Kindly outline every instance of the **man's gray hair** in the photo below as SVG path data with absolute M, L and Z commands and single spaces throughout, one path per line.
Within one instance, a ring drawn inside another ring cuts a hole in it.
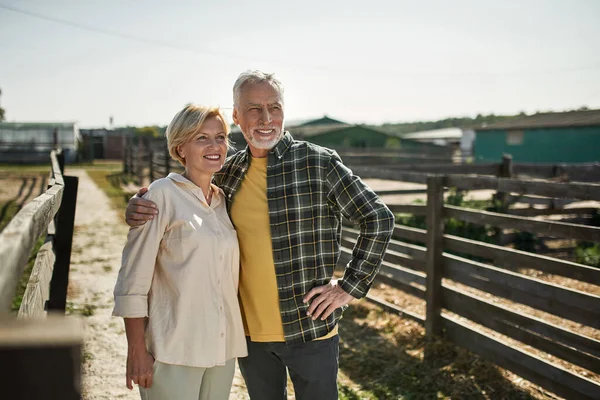
M 275 77 L 273 73 L 267 73 L 257 70 L 248 70 L 241 73 L 234 84 L 233 89 L 233 95 L 234 107 L 236 107 L 239 103 L 243 87 L 248 83 L 255 84 L 265 82 L 269 83 L 278 93 L 283 104 L 283 97 L 284 91 L 283 84 Z

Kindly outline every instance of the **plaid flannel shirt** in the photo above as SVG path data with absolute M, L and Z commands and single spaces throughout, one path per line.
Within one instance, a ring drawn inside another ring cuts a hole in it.
M 286 344 L 306 342 L 325 335 L 334 328 L 341 317 L 343 310 L 338 308 L 324 321 L 310 319 L 306 314 L 309 305 L 303 303 L 303 298 L 312 288 L 327 284 L 331 279 L 340 256 L 341 224 L 342 215 L 360 226 L 360 233 L 343 277 L 337 284 L 345 291 L 357 299 L 366 295 L 378 271 L 393 231 L 395 217 L 376 194 L 344 165 L 335 151 L 302 141 L 295 141 L 287 131 L 283 138 L 268 154 L 267 169 L 267 194 L 272 244 L 279 298 L 279 304 Z M 249 149 L 247 148 L 228 158 L 222 170 L 215 175 L 215 183 L 225 191 L 229 210 L 251 161 Z

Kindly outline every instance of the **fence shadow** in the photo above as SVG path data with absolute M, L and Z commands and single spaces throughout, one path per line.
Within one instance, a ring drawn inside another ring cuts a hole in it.
M 499 368 L 448 342 L 441 340 L 431 343 L 425 340 L 423 328 L 417 324 L 389 313 L 371 304 L 361 303 L 348 308 L 340 325 L 340 370 L 367 393 L 378 399 L 431 399 L 446 398 L 469 399 L 533 399 L 530 393 L 516 385 L 504 376 Z M 341 384 L 340 391 L 348 399 L 365 398 L 359 397 Z M 429 355 L 426 361 L 422 358 L 425 352 Z

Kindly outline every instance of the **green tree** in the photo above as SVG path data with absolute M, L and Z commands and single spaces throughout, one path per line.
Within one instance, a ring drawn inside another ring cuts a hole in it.
M 1 106 L 0 108 L 0 122 L 4 121 L 5 119 L 5 111 Z M 0 97 L 2 93 L 2 92 L 0 88 Z
M 158 128 L 154 126 L 148 126 L 140 128 L 135 128 L 134 132 L 135 136 L 156 138 L 160 137 L 160 132 Z

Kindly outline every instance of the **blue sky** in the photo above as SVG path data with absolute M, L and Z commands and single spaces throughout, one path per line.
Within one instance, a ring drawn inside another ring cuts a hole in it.
M 180 108 L 189 102 L 222 106 L 229 113 L 232 106 L 231 88 L 240 71 L 256 68 L 276 73 L 285 85 L 286 116 L 288 120 L 327 116 L 354 123 L 378 123 L 436 119 L 451 116 L 474 116 L 479 113 L 501 114 L 572 109 L 584 106 L 600 109 L 600 0 L 534 0 L 378 1 L 229 1 L 211 2 L 192 1 L 72 0 L 0 0 L 0 103 L 9 121 L 77 121 L 80 127 L 107 127 L 111 115 L 115 125 L 166 125 Z

